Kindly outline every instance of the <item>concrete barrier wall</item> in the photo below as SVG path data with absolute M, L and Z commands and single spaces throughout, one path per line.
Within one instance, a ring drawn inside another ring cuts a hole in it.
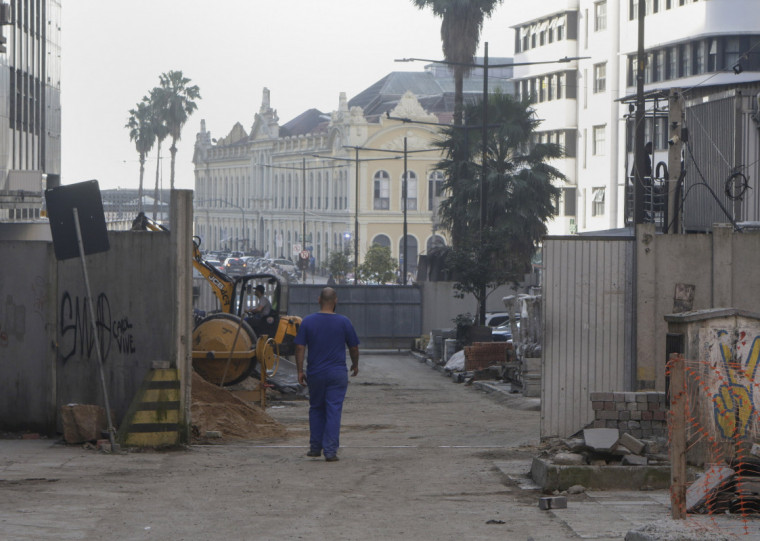
M 645 226 L 639 232 L 637 239 L 638 274 L 637 279 L 637 334 L 636 377 L 639 389 L 664 390 L 665 376 L 667 323 L 663 317 L 674 312 L 674 295 L 676 283 L 695 285 L 693 309 L 732 308 L 760 313 L 760 289 L 757 285 L 757 270 L 760 266 L 760 231 L 734 232 L 730 226 L 714 226 L 713 235 L 655 235 Z
M 469 313 L 474 315 L 477 311 L 477 302 L 474 296 L 468 295 L 461 299 L 455 297 L 454 282 L 421 282 L 416 285 L 422 290 L 422 333 L 427 334 L 434 329 L 447 328 L 452 328 L 456 325 L 452 320 L 459 314 Z M 487 312 L 506 312 L 503 298 L 512 295 L 525 292 L 525 288 L 514 289 L 507 285 L 503 285 L 496 289 L 488 296 L 486 306 Z
M 56 368 L 54 348 L 56 342 L 55 325 L 51 324 L 55 317 L 56 294 L 55 267 L 52 244 L 48 242 L 0 241 L 0 261 L 4 262 L 0 276 L 0 427 L 8 431 L 27 430 L 44 432 L 55 423 L 55 380 Z
M 98 369 L 94 337 L 85 303 L 86 290 L 79 258 L 56 262 L 51 242 L 0 241 L 0 258 L 5 264 L 0 277 L 0 430 L 30 430 L 48 433 L 56 431 L 59 406 L 71 403 L 104 405 Z M 109 232 L 110 251 L 86 257 L 95 310 L 97 334 L 104 360 L 105 378 L 115 422 L 120 422 L 154 360 L 176 362 L 175 323 L 177 309 L 176 273 L 172 271 L 170 233 L 132 232 Z
M 174 359 L 173 320 L 175 302 L 174 285 L 175 279 L 169 265 L 170 234 L 150 232 L 111 232 L 109 236 L 110 252 L 87 256 L 90 285 L 95 305 L 95 315 L 111 406 L 117 422 L 123 417 L 153 361 L 159 360 L 170 361 Z M 97 366 L 97 354 L 85 301 L 86 291 L 79 258 L 58 262 L 57 329 L 57 406 L 69 403 L 103 404 L 101 388 Z

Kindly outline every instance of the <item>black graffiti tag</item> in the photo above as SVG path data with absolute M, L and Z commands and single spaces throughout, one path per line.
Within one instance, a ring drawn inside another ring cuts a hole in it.
M 59 316 L 60 326 L 60 345 L 61 357 L 64 363 L 70 358 L 77 353 L 90 359 L 93 355 L 95 344 L 92 328 L 84 298 L 75 297 L 73 301 L 69 293 L 65 292 L 62 297 Z M 126 316 L 118 320 L 112 320 L 110 302 L 106 294 L 102 293 L 98 296 L 95 306 L 95 313 L 97 336 L 104 362 L 108 359 L 114 340 L 120 353 L 130 354 L 136 351 L 134 338 L 131 331 L 132 325 Z

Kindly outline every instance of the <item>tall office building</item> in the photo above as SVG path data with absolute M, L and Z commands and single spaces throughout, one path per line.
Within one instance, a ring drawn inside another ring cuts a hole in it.
M 630 214 L 630 193 L 633 144 L 633 102 L 636 91 L 638 23 L 638 0 L 546 0 L 530 3 L 512 1 L 515 5 L 515 62 L 553 62 L 516 67 L 514 72 L 516 90 L 520 96 L 530 96 L 539 117 L 543 119 L 538 139 L 564 145 L 568 153 L 557 165 L 568 178 L 563 184 L 558 216 L 550 225 L 551 235 L 619 228 L 625 225 Z M 760 79 L 760 9 L 756 0 L 646 0 L 644 43 L 646 56 L 645 81 L 646 106 L 645 141 L 653 143 L 652 164 L 667 163 L 668 145 L 668 91 L 672 88 L 682 88 L 686 99 L 743 87 L 748 89 Z M 554 62 L 565 57 L 583 57 L 567 63 Z
M 38 219 L 43 208 L 44 188 L 60 183 L 61 151 L 61 104 L 60 100 L 61 78 L 61 0 L 10 0 L 0 8 L 0 28 L 5 39 L 5 51 L 0 53 L 0 221 L 28 221 Z

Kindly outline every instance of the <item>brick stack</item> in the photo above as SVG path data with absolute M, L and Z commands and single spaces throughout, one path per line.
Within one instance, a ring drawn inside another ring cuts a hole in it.
M 481 370 L 493 365 L 504 364 L 507 360 L 507 352 L 513 346 L 506 342 L 478 342 L 464 348 L 465 354 L 465 371 Z
M 595 414 L 593 428 L 617 428 L 623 433 L 628 433 L 638 438 L 667 437 L 667 415 L 668 407 L 666 401 L 665 393 L 657 392 L 592 392 L 590 396 Z

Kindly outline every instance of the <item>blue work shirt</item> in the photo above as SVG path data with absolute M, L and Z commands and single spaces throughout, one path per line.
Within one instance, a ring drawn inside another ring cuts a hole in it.
M 335 369 L 346 369 L 346 347 L 356 347 L 360 343 L 353 326 L 348 318 L 339 314 L 318 312 L 305 317 L 302 321 L 295 339 L 295 344 L 308 347 L 307 370 L 309 376 Z

